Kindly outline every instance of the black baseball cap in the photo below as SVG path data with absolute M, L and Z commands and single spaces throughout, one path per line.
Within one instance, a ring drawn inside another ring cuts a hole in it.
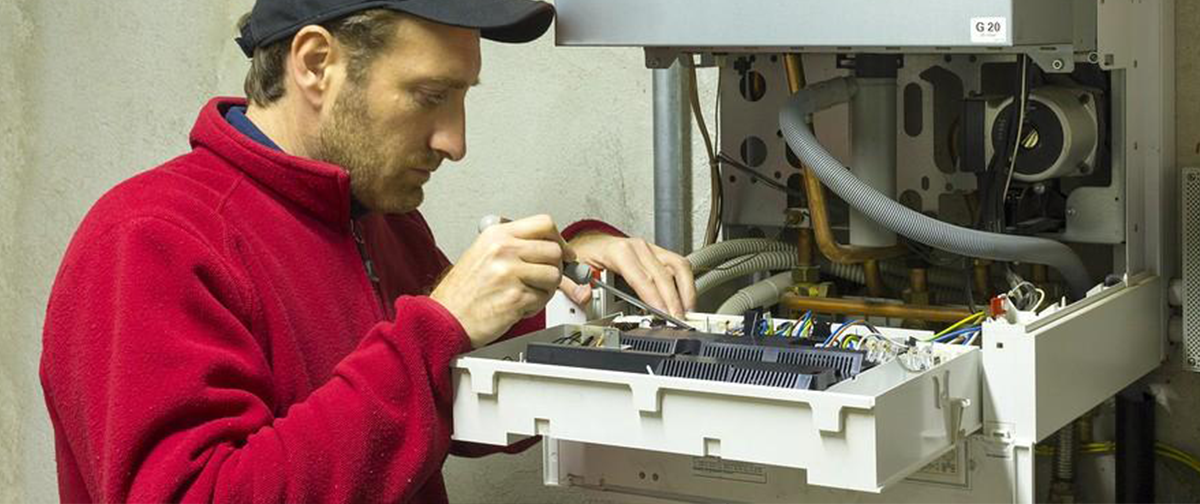
M 538 38 L 548 29 L 555 14 L 554 7 L 548 3 L 532 0 L 257 0 L 249 18 L 236 41 L 247 56 L 252 56 L 255 49 L 289 37 L 307 25 L 318 24 L 367 9 L 386 8 L 414 15 L 437 23 L 480 30 L 483 38 L 502 42 L 519 43 L 531 41 Z

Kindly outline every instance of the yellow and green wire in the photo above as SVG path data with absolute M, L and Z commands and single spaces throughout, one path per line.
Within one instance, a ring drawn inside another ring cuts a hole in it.
M 1155 442 L 1155 452 L 1158 456 L 1173 460 L 1186 466 L 1200 476 L 1200 459 L 1184 451 L 1161 442 Z M 1080 447 L 1080 452 L 1086 454 L 1098 454 L 1111 453 L 1116 450 L 1116 443 L 1112 441 L 1085 444 Z M 1040 456 L 1052 456 L 1056 450 L 1051 446 L 1036 446 L 1035 453 Z

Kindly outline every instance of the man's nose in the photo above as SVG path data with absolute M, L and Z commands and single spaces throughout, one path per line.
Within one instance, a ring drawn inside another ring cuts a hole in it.
M 465 121 L 461 117 L 455 120 L 446 122 L 436 129 L 430 141 L 430 148 L 441 155 L 444 158 L 453 161 L 459 161 L 465 157 L 466 152 L 465 129 Z

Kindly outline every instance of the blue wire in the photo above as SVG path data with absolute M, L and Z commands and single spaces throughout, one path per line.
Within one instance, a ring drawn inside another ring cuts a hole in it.
M 872 327 L 867 324 L 865 320 L 856 320 L 848 323 L 842 324 L 837 331 L 831 333 L 831 335 L 825 341 L 822 346 L 828 346 L 835 339 L 844 331 L 849 327 L 853 325 L 857 325 L 860 323 L 867 326 L 870 330 L 875 331 Z
M 969 328 L 960 329 L 950 333 L 948 333 L 934 340 L 936 342 L 945 342 L 955 338 L 956 337 L 962 335 L 980 331 L 983 329 L 979 326 L 967 327 Z
M 790 322 L 785 322 L 779 325 L 773 335 L 778 336 L 782 334 L 786 336 L 793 323 L 789 321 Z
M 797 337 L 802 335 L 802 332 L 804 329 L 811 319 L 814 313 L 810 310 L 805 315 L 798 325 L 797 330 L 801 332 L 801 334 L 796 335 Z

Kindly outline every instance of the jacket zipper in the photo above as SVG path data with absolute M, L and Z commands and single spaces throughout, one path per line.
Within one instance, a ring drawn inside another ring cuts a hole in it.
M 362 262 L 366 276 L 371 284 L 374 295 L 383 318 L 388 318 L 388 311 L 380 283 L 380 279 L 377 273 L 373 262 L 368 254 L 362 232 L 361 225 L 356 220 L 351 220 L 351 230 L 360 259 Z

